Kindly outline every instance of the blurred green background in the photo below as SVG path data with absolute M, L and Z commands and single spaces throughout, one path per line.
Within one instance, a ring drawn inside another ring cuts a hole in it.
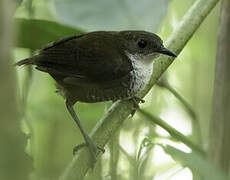
M 109 30 L 140 29 L 155 32 L 165 41 L 194 2 L 193 0 L 145 0 L 141 1 L 135 0 L 94 0 L 23 0 L 15 10 L 14 16 L 16 19 L 14 32 L 17 46 L 13 50 L 13 60 L 16 62 L 31 55 L 48 43 L 69 35 L 98 30 Z M 141 104 L 141 109 L 155 117 L 160 117 L 171 126 L 183 134 L 201 149 L 207 150 L 212 106 L 212 99 L 214 78 L 219 10 L 219 4 L 205 20 L 198 30 L 165 74 L 161 82 L 168 83 L 168 87 L 155 86 L 145 98 L 145 104 Z M 55 92 L 55 82 L 48 74 L 34 70 L 29 67 L 20 67 L 16 69 L 17 84 L 16 88 L 17 96 L 17 105 L 20 112 L 21 127 L 28 137 L 26 151 L 32 159 L 33 169 L 28 177 L 33 180 L 55 180 L 59 177 L 73 157 L 72 152 L 73 147 L 83 141 L 81 134 L 65 108 L 64 99 Z M 200 174 L 199 170 L 191 170 L 183 164 L 187 161 L 179 152 L 178 156 L 183 159 L 178 161 L 175 149 L 165 148 L 160 145 L 170 145 L 184 152 L 191 152 L 191 149 L 179 140 L 169 135 L 169 133 L 160 127 L 148 121 L 143 112 L 137 112 L 133 118 L 128 118 L 119 131 L 114 136 L 105 148 L 105 152 L 97 163 L 95 168 L 88 173 L 86 179 L 125 180 L 129 179 L 158 180 L 177 180 L 184 179 L 189 180 Z M 83 126 L 88 133 L 92 129 L 111 103 L 76 103 L 75 108 Z M 193 154 L 194 159 L 201 158 L 203 163 L 209 163 L 199 155 Z M 175 91 L 181 96 L 182 101 L 171 91 Z M 182 102 L 184 100 L 190 105 L 187 109 Z M 202 166 L 197 159 L 196 166 Z M 214 168 L 213 173 L 220 172 Z

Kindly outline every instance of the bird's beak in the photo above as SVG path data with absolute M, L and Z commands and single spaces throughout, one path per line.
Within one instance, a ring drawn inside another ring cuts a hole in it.
M 164 47 L 162 47 L 159 52 L 159 53 L 163 54 L 174 57 L 177 57 L 177 55 Z

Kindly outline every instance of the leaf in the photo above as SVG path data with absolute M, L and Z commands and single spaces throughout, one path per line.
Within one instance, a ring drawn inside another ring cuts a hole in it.
M 83 31 L 75 28 L 63 25 L 60 24 L 55 22 L 45 20 L 29 19 L 17 18 L 15 19 L 18 29 L 17 40 L 16 44 L 18 47 L 34 49 L 39 49 L 43 47 L 45 45 L 50 42 L 55 41 L 64 37 L 83 33 Z
M 53 0 L 56 8 L 55 15 L 58 21 L 62 23 L 92 31 L 99 30 L 114 30 L 141 29 L 151 31 L 157 31 L 158 28 L 167 11 L 169 0 L 105 0 L 98 0 L 94 1 L 90 0 Z
M 227 176 L 219 169 L 202 157 L 199 153 L 195 152 L 190 153 L 186 153 L 172 146 L 168 145 L 164 146 L 161 146 L 167 154 L 169 154 L 174 160 L 179 161 L 182 165 L 186 166 L 199 173 L 204 179 L 205 180 L 227 180 Z

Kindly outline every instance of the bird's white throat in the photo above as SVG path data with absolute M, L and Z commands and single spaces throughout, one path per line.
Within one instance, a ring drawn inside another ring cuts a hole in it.
M 140 92 L 146 86 L 150 79 L 152 73 L 153 67 L 153 57 L 147 57 L 149 56 L 144 57 L 136 56 L 138 55 L 133 55 L 127 52 L 126 51 L 126 55 L 130 58 L 133 68 L 134 69 L 130 72 L 131 76 L 131 81 L 132 81 L 130 89 L 131 89 L 131 94 L 136 94 Z

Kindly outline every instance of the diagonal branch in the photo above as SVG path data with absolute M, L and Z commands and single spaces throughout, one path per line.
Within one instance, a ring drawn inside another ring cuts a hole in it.
M 193 150 L 194 150 L 201 154 L 201 155 L 205 155 L 205 153 L 198 144 L 193 143 L 189 138 L 184 135 L 168 124 L 160 118 L 157 117 L 143 110 L 139 110 L 138 112 L 144 116 L 148 121 L 153 123 L 159 126 L 165 130 L 174 138 L 178 140 L 186 145 Z
M 166 43 L 166 47 L 175 52 L 179 54 L 183 48 L 206 17 L 209 13 L 215 6 L 219 0 L 197 0 L 193 5 L 188 11 L 176 29 L 171 35 L 168 39 Z M 129 101 L 117 101 L 112 105 L 108 111 L 96 125 L 92 132 L 91 131 L 91 136 L 94 142 L 101 147 L 104 147 L 115 131 L 119 129 L 126 118 L 128 117 L 132 110 L 133 104 Z M 82 148 L 73 159 L 64 172 L 59 180 L 82 180 L 90 168 L 90 154 L 86 148 Z M 149 83 L 140 95 L 144 97 L 156 82 L 162 74 L 166 71 L 169 66 L 173 61 L 173 59 L 169 57 L 161 56 L 155 60 L 153 73 L 151 79 Z M 99 151 L 97 155 L 102 155 Z

